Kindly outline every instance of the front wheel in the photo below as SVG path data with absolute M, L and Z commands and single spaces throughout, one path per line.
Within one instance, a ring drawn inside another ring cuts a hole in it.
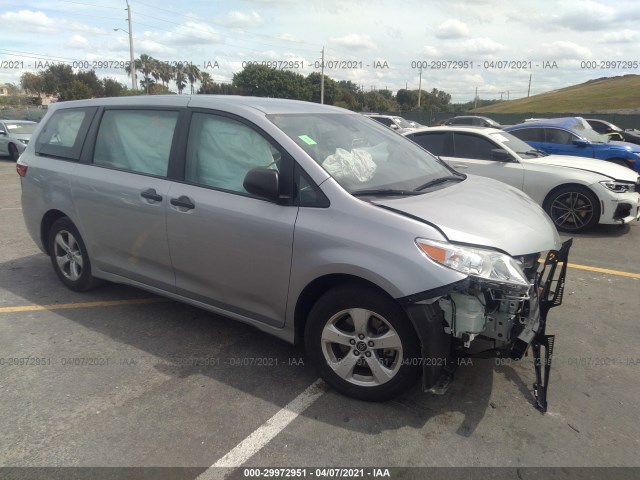
M 557 190 L 550 195 L 545 202 L 544 209 L 553 221 L 557 229 L 561 231 L 575 233 L 586 230 L 594 226 L 598 223 L 600 215 L 600 205 L 598 199 L 595 194 L 585 187 L 577 186 L 566 186 Z
M 54 270 L 62 282 L 69 288 L 75 291 L 86 291 L 98 285 L 99 281 L 92 276 L 90 262 L 85 245 L 77 229 L 68 217 L 62 217 L 53 223 L 49 236 L 49 252 Z
M 319 299 L 309 314 L 305 332 L 305 346 L 307 354 L 325 381 L 343 394 L 363 400 L 380 401 L 389 399 L 404 391 L 414 384 L 420 370 L 416 365 L 420 352 L 417 336 L 404 311 L 391 299 L 372 289 L 355 286 L 347 286 L 330 290 Z

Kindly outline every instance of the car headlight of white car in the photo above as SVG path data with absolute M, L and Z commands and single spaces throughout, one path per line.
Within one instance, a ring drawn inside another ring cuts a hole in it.
M 617 193 L 621 193 L 632 192 L 635 188 L 635 184 L 631 182 L 617 181 L 602 181 L 599 183 L 609 190 Z
M 456 245 L 445 242 L 417 238 L 416 243 L 420 250 L 432 260 L 447 267 L 475 278 L 522 291 L 527 291 L 530 285 L 518 261 L 511 257 L 496 251 L 481 248 Z

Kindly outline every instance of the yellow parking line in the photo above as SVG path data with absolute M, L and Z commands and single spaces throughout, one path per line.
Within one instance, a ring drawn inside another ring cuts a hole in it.
M 172 300 L 164 298 L 142 298 L 139 299 L 103 301 L 76 303 L 61 304 L 39 305 L 34 305 L 7 307 L 0 307 L 0 313 L 27 312 L 31 311 L 54 310 L 64 309 L 87 308 L 106 307 L 124 305 L 138 305 L 168 302 Z
M 568 263 L 568 267 L 578 269 L 614 275 L 640 279 L 640 274 L 616 270 L 588 266 L 576 264 Z

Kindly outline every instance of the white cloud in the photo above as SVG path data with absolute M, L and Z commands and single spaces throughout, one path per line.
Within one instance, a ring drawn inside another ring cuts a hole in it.
M 264 23 L 264 19 L 254 9 L 253 11 L 246 13 L 238 11 L 230 11 L 222 20 L 224 25 L 230 28 L 239 28 L 243 29 L 256 27 L 260 26 Z
M 331 37 L 328 42 L 333 45 L 347 48 L 355 50 L 375 49 L 376 45 L 371 39 L 368 35 L 349 34 L 341 37 Z
M 86 49 L 90 48 L 90 44 L 88 39 L 81 35 L 74 35 L 65 42 L 65 47 L 73 49 Z
M 532 53 L 540 56 L 540 59 L 552 61 L 563 60 L 583 60 L 592 58 L 592 51 L 588 48 L 569 41 L 558 40 L 550 43 L 544 43 Z
M 636 43 L 639 39 L 639 35 L 637 31 L 625 29 L 626 30 L 610 32 L 603 35 L 602 39 L 602 43 Z
M 463 55 L 466 54 L 494 54 L 506 50 L 505 46 L 489 38 L 475 38 L 463 41 L 456 45 L 456 51 Z
M 5 28 L 9 28 L 15 30 L 27 31 L 33 33 L 60 33 L 74 31 L 98 34 L 103 34 L 107 32 L 104 29 L 91 27 L 77 22 L 73 22 L 63 19 L 50 17 L 42 11 L 21 10 L 17 12 L 7 12 L 0 14 L 0 24 Z
M 438 27 L 436 29 L 435 33 L 435 37 L 441 39 L 449 39 L 467 37 L 471 34 L 469 27 L 464 23 L 457 19 L 449 19 L 444 22 Z

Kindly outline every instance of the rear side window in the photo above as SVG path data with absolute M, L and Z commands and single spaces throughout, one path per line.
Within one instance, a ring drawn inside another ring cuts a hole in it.
M 546 131 L 546 142 L 557 144 L 570 145 L 575 137 L 571 133 L 563 130 L 552 128 L 547 128 Z
M 104 111 L 97 135 L 95 145 L 93 163 L 100 166 L 131 171 L 139 173 L 166 177 L 173 139 L 179 113 L 175 111 L 143 110 L 124 110 L 118 109 Z
M 37 155 L 42 155 L 77 161 L 79 157 L 89 126 L 97 108 L 93 107 L 81 108 L 60 109 L 53 114 L 44 126 L 36 141 L 35 151 Z
M 447 132 L 439 132 L 437 133 L 429 133 L 412 135 L 410 138 L 418 144 L 436 156 L 447 156 L 446 142 Z
M 391 126 L 393 122 L 392 119 L 383 117 L 370 117 L 372 118 L 380 123 L 381 123 L 389 127 Z

